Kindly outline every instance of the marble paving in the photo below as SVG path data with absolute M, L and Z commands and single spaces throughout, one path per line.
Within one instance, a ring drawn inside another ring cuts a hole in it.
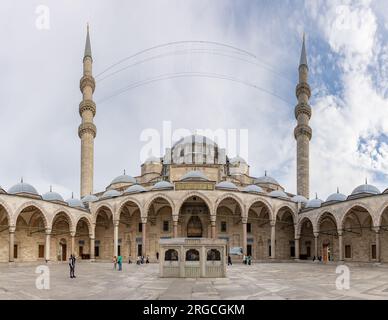
M 388 299 L 388 268 L 384 266 L 365 265 L 361 266 L 350 266 L 350 290 L 337 290 L 335 281 L 340 274 L 336 274 L 336 265 L 329 265 L 309 263 L 273 263 L 255 264 L 248 266 L 241 264 L 235 264 L 227 268 L 227 277 L 218 279 L 177 279 L 159 278 L 159 266 L 155 264 L 144 265 L 124 264 L 123 271 L 114 271 L 111 263 L 93 263 L 81 262 L 76 265 L 76 279 L 69 279 L 67 264 L 54 263 L 49 265 L 50 275 L 50 290 L 37 289 L 36 280 L 38 276 L 35 272 L 37 264 L 21 265 L 0 264 L 0 299 L 118 299 L 188 299 L 192 300 L 199 299 L 220 299 L 224 300 L 233 299 L 273 300 L 300 299 Z

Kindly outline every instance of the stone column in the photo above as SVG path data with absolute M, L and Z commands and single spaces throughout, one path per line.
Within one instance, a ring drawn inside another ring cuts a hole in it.
M 314 232 L 314 255 L 317 260 L 318 257 L 318 240 L 319 234 L 318 232 Z
M 211 237 L 212 239 L 216 239 L 216 216 L 211 216 Z
M 179 216 L 177 215 L 175 215 L 172 217 L 173 221 L 173 238 L 177 238 L 178 236 L 178 222 Z
M 378 227 L 375 228 L 376 236 L 376 261 L 379 262 L 381 261 L 381 250 L 380 245 L 381 247 L 380 236 L 380 228 Z
M 119 224 L 119 220 L 115 220 L 114 223 L 114 256 L 118 257 L 118 238 Z
M 300 258 L 300 239 L 301 238 L 297 237 L 295 239 L 295 260 L 299 260 Z
M 71 232 L 70 234 L 71 238 L 71 254 L 75 255 L 75 232 Z
M 93 235 L 90 235 L 90 261 L 95 261 L 95 239 Z
M 270 223 L 271 227 L 271 259 L 275 259 L 276 257 L 276 221 L 273 221 L 273 219 Z
M 10 226 L 9 229 L 9 262 L 14 262 L 14 238 L 16 227 L 14 226 Z
M 339 261 L 344 261 L 343 250 L 343 230 L 338 230 L 339 249 Z
M 146 218 L 142 218 L 142 254 L 145 258 L 146 256 L 146 232 L 147 220 Z
M 242 221 L 243 233 L 243 255 L 246 255 L 247 253 L 247 219 L 243 219 Z
M 50 260 L 50 251 L 51 233 L 51 229 L 46 229 L 45 232 L 46 232 L 45 243 L 45 258 L 46 262 L 49 262 Z

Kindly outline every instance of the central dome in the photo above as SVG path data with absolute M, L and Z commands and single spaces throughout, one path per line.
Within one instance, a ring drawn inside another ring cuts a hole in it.
M 224 149 L 219 149 L 218 145 L 211 139 L 207 137 L 200 135 L 194 134 L 180 139 L 174 144 L 171 150 L 171 159 L 172 163 L 179 164 L 217 164 L 219 160 L 224 157 Z

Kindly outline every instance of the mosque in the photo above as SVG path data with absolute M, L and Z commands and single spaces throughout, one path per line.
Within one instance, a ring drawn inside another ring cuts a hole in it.
M 52 190 L 40 195 L 34 187 L 23 180 L 7 190 L 0 189 L 0 262 L 53 261 L 66 261 L 72 252 L 81 259 L 93 261 L 111 260 L 113 256 L 122 255 L 124 260 L 133 259 L 140 255 L 149 256 L 150 261 L 157 261 L 162 253 L 165 260 L 192 259 L 188 255 L 182 257 L 160 252 L 159 240 L 179 237 L 225 239 L 227 243 L 227 251 L 249 255 L 257 261 L 309 260 L 319 256 L 326 262 L 388 262 L 388 189 L 383 192 L 368 183 L 356 187 L 350 195 L 341 194 L 338 190 L 324 201 L 317 198 L 309 199 L 309 144 L 312 137 L 312 130 L 308 124 L 313 112 L 308 102 L 311 94 L 308 78 L 309 71 L 304 38 L 299 67 L 299 82 L 296 87 L 297 104 L 295 109 L 296 125 L 294 133 L 297 144 L 297 195 L 287 192 L 278 181 L 266 174 L 261 177 L 251 177 L 248 163 L 240 157 L 231 158 L 213 141 L 203 136 L 194 135 L 183 138 L 175 143 L 161 158 L 151 157 L 142 164 L 140 175 L 134 176 L 124 174 L 113 179 L 104 191 L 93 193 L 95 127 L 93 120 L 96 113 L 96 105 L 93 101 L 95 86 L 92 69 L 93 61 L 88 29 L 83 62 L 83 75 L 80 81 L 80 88 L 83 97 L 78 109 L 82 120 L 78 133 L 81 141 L 81 199 L 72 198 L 65 201 L 61 195 Z M 219 254 L 213 254 L 209 259 L 219 259 Z

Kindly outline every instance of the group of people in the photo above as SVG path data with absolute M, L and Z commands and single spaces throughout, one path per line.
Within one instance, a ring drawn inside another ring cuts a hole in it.
M 146 263 L 147 265 L 149 262 L 149 258 L 147 255 L 146 259 L 144 256 L 138 256 L 137 259 L 136 264 L 139 265 Z
M 114 256 L 113 261 L 114 266 L 114 270 L 117 270 L 117 264 L 118 266 L 118 271 L 122 271 L 122 257 L 120 254 L 118 257 Z
M 245 256 L 244 254 L 243 259 L 243 263 L 247 265 L 251 265 L 252 263 L 252 258 L 249 254 L 249 256 Z

